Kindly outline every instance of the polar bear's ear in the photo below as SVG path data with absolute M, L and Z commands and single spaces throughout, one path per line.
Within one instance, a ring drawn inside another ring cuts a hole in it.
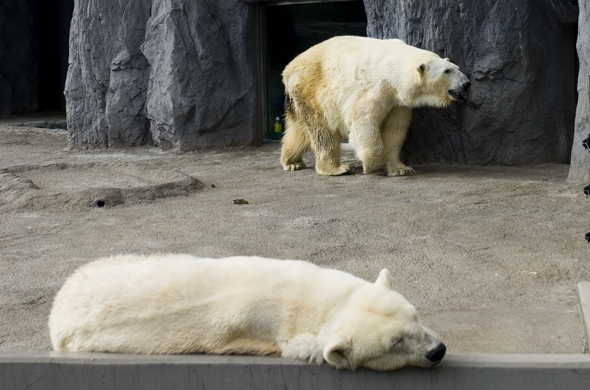
M 447 61 L 450 62 L 450 59 L 448 58 L 443 59 Z
M 390 273 L 389 273 L 388 269 L 384 268 L 380 273 L 376 281 L 375 280 L 375 285 L 382 287 L 386 289 L 393 290 L 393 281 Z
M 417 67 L 418 74 L 423 75 L 426 70 L 426 64 L 422 63 Z
M 355 370 L 358 366 L 351 364 L 351 363 L 348 357 L 350 355 L 351 343 L 347 341 L 341 337 L 336 337 L 328 343 L 324 349 L 323 355 L 325 360 L 331 365 L 339 369 Z

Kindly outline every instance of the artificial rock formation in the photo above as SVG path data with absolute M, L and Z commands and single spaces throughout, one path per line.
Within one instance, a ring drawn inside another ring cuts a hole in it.
M 149 127 L 144 107 L 147 94 L 147 88 L 150 69 L 140 47 L 144 40 L 146 23 L 149 17 L 150 3 L 141 1 L 120 3 L 107 1 L 80 0 L 76 2 L 70 31 L 70 63 L 65 87 L 70 147 L 85 148 L 127 146 L 141 145 L 150 142 Z
M 215 1 L 211 0 L 182 1 L 174 0 L 118 2 L 89 0 L 76 0 L 70 38 L 70 65 L 66 87 L 69 136 L 69 147 L 82 148 L 128 146 L 152 143 L 166 149 L 174 148 L 183 150 L 238 145 L 250 145 L 258 143 L 256 70 L 254 66 L 256 57 L 255 8 L 238 0 Z
M 405 148 L 410 163 L 495 164 L 533 164 L 545 162 L 568 163 L 573 133 L 576 97 L 575 86 L 577 75 L 575 50 L 577 11 L 575 2 L 564 0 L 440 0 L 424 1 L 402 0 L 365 0 L 368 22 L 368 35 L 377 38 L 398 38 L 418 47 L 432 51 L 455 62 L 472 81 L 468 103 L 456 104 L 445 110 L 431 109 L 416 109 Z
M 590 0 L 579 0 L 579 25 L 577 47 L 579 62 L 578 91 L 578 100 L 576 114 L 574 137 L 572 151 L 569 175 L 568 179 L 574 181 L 590 181 L 590 149 L 586 149 L 583 145 L 583 141 L 590 136 Z
M 260 140 L 259 117 L 256 18 L 257 0 L 151 0 L 131 2 L 116 2 L 104 0 L 76 0 L 70 40 L 70 65 L 66 87 L 70 147 L 85 148 L 154 144 L 164 148 L 191 149 L 258 144 Z M 545 162 L 569 163 L 573 137 L 576 97 L 577 61 L 575 48 L 578 5 L 572 0 L 441 0 L 423 1 L 401 0 L 364 0 L 368 22 L 367 35 L 379 38 L 397 38 L 452 59 L 472 80 L 469 101 L 443 109 L 416 109 L 404 153 L 410 163 L 476 164 L 535 164 Z M 588 171 L 589 161 L 579 163 Z M 578 108 L 579 124 L 584 114 Z

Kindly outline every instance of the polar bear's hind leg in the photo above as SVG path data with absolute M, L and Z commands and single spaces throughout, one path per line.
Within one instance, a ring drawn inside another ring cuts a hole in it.
M 304 163 L 302 157 L 305 152 L 310 146 L 310 142 L 305 127 L 306 125 L 295 118 L 292 112 L 288 109 L 286 113 L 286 129 L 282 139 L 281 162 L 284 170 L 294 171 L 306 168 Z
M 316 156 L 316 173 L 326 176 L 347 174 L 351 171 L 348 164 L 340 164 L 340 145 L 342 138 L 340 133 L 329 128 L 319 109 L 308 106 L 307 102 L 295 93 L 290 96 L 286 112 L 286 130 L 282 142 L 281 163 L 285 170 L 297 170 L 305 168 L 302 158 L 303 153 L 311 146 Z
M 320 124 L 315 128 L 310 130 L 310 135 L 311 145 L 316 157 L 316 172 L 321 175 L 328 176 L 336 176 L 349 173 L 351 169 L 349 165 L 340 163 L 341 151 L 341 137 L 339 133 L 330 130 L 326 127 Z

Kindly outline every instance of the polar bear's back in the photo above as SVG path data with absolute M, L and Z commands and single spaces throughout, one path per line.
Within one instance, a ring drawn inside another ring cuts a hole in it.
M 384 94 L 379 102 L 393 102 L 412 107 L 411 101 L 417 85 L 421 83 L 418 71 L 419 65 L 441 59 L 434 53 L 411 46 L 398 39 L 383 40 L 371 38 L 351 36 L 339 36 L 327 40 L 314 46 L 296 57 L 282 72 L 286 94 L 289 98 L 295 111 L 295 116 L 306 116 L 305 112 L 311 110 L 312 113 L 321 112 L 328 121 L 330 129 L 338 129 L 342 134 L 348 135 L 348 115 L 356 115 L 353 108 L 362 106 L 356 103 L 363 101 L 363 96 L 372 96 L 378 94 Z M 383 113 L 387 112 L 389 105 L 383 107 Z
M 391 39 L 383 40 L 371 38 L 354 36 L 338 36 L 322 42 L 312 47 L 295 58 L 292 62 L 288 64 L 283 73 L 285 86 L 289 84 L 291 78 L 302 71 L 319 74 L 325 79 L 327 73 L 339 74 L 339 82 L 352 76 L 357 79 L 361 76 L 368 82 L 374 74 L 375 80 L 380 80 L 394 68 L 403 69 L 414 69 L 419 63 L 428 61 L 432 56 L 436 56 L 434 53 L 411 46 L 398 39 Z M 370 69 L 370 73 L 360 75 L 356 73 L 365 69 Z
M 304 282 L 317 277 L 326 277 L 325 273 L 339 272 L 322 268 L 307 262 L 296 260 L 279 260 L 250 256 L 237 256 L 218 259 L 210 258 L 198 258 L 190 255 L 178 254 L 158 254 L 149 256 L 133 255 L 122 255 L 96 260 L 80 268 L 68 278 L 61 290 L 67 291 L 71 288 L 78 292 L 100 290 L 105 294 L 114 295 L 127 290 L 140 291 L 142 295 L 157 293 L 158 288 L 180 289 L 193 292 L 201 289 L 214 290 L 218 288 L 226 289 L 230 286 L 249 286 L 254 285 L 269 288 L 289 282 Z
M 255 347 L 273 354 L 272 343 L 279 331 L 281 310 L 291 300 L 308 302 L 309 313 L 314 313 L 315 296 L 339 294 L 340 287 L 358 283 L 360 279 L 338 271 L 324 269 L 303 261 L 266 259 L 255 257 L 234 257 L 222 259 L 195 258 L 189 255 L 169 255 L 141 256 L 127 255 L 98 260 L 81 267 L 68 279 L 55 298 L 49 320 L 50 334 L 54 350 L 106 351 L 136 353 L 226 352 L 218 346 L 228 346 L 228 341 L 222 338 L 235 333 L 254 332 L 252 339 L 268 339 L 269 347 Z M 174 329 L 169 329 L 170 323 L 176 324 Z

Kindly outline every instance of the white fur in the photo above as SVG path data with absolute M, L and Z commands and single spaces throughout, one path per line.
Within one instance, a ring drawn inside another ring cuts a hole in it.
M 55 298 L 49 319 L 50 337 L 56 351 L 89 351 L 131 353 L 228 353 L 279 354 L 285 357 L 305 359 L 319 363 L 326 361 L 337 368 L 354 369 L 364 366 L 380 370 L 392 370 L 406 365 L 433 366 L 425 357 L 426 352 L 440 343 L 436 335 L 420 324 L 415 308 L 398 293 L 392 290 L 391 275 L 384 269 L 374 285 L 347 273 L 319 267 L 303 261 L 266 259 L 257 257 L 233 257 L 221 259 L 196 258 L 189 255 L 160 255 L 150 256 L 122 255 L 93 262 L 80 268 L 68 279 Z
M 365 173 L 372 173 L 385 166 L 389 175 L 408 175 L 414 172 L 400 161 L 400 153 L 410 123 L 412 108 L 424 106 L 446 107 L 454 100 L 449 91 L 460 90 L 468 80 L 459 70 L 458 66 L 431 52 L 413 47 L 398 39 L 382 40 L 362 37 L 343 36 L 330 39 L 315 46 L 296 57 L 283 71 L 283 80 L 289 101 L 286 113 L 286 132 L 284 136 L 281 162 L 285 170 L 296 170 L 306 167 L 300 157 L 310 145 L 316 154 L 316 171 L 323 175 L 339 175 L 350 171 L 349 166 L 340 163 L 340 142 L 347 137 L 362 162 Z

